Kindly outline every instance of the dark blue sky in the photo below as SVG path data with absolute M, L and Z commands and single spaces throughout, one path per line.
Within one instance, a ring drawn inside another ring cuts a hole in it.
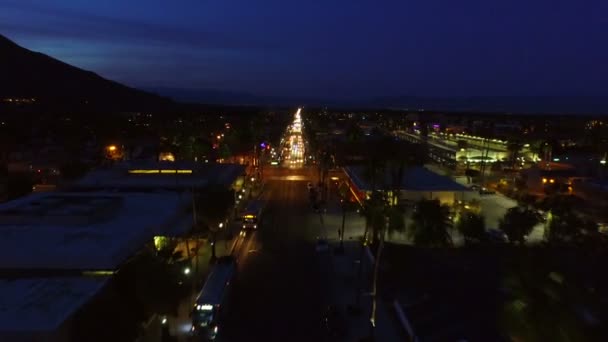
M 602 95 L 608 94 L 608 1 L 604 0 L 441 0 L 314 0 L 300 1 L 278 0 L 125 0 L 109 1 L 83 0 L 0 0 L 0 33 L 30 49 L 43 52 L 67 62 L 129 85 L 143 87 L 209 88 L 252 92 L 261 95 L 319 96 L 338 98 L 372 97 L 382 95 L 422 95 L 437 96 L 482 95 Z

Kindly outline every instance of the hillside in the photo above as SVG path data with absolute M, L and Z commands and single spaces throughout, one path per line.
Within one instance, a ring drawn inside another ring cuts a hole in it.
M 94 109 L 108 109 L 125 111 L 138 110 L 165 110 L 174 104 L 171 100 L 149 93 L 132 88 L 104 78 L 92 72 L 80 69 L 43 54 L 31 51 L 18 45 L 0 34 L 0 99 L 13 97 L 24 98 L 35 98 L 38 105 L 53 107 L 82 107 Z

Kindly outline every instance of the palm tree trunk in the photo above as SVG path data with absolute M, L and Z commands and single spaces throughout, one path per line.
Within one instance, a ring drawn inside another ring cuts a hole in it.
M 340 242 L 339 249 L 342 253 L 344 250 L 344 244 L 343 246 L 344 234 L 345 227 L 346 211 L 344 205 L 344 203 L 342 203 L 342 223 L 340 233 Z
M 216 255 L 216 232 L 212 232 L 212 240 L 211 244 L 212 250 L 211 250 L 212 252 L 211 259 L 214 260 L 217 258 Z
M 363 269 L 363 265 L 364 249 L 366 245 L 366 240 L 369 228 L 369 224 L 366 219 L 366 223 L 361 246 L 360 251 L 358 268 L 357 273 L 357 283 L 355 295 L 355 308 L 358 312 L 360 310 L 361 294 L 361 285 Z
M 373 340 L 374 335 L 374 331 L 376 324 L 377 299 L 377 286 L 379 267 L 380 263 L 380 259 L 384 245 L 384 231 L 380 235 L 380 240 L 375 261 L 372 288 L 371 295 L 372 293 L 372 308 L 370 318 L 370 336 Z

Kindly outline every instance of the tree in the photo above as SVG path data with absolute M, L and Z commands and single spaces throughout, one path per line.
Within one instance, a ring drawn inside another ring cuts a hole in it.
M 520 242 L 518 243 L 523 244 L 527 235 L 532 231 L 535 225 L 539 223 L 538 215 L 532 209 L 518 206 L 513 208 L 508 209 L 506 215 L 499 221 L 499 229 L 505 233 L 511 243 Z
M 233 156 L 230 146 L 226 143 L 221 143 L 219 146 L 219 157 L 222 159 L 228 159 Z
M 547 216 L 547 222 L 545 232 L 545 239 L 551 243 L 564 243 L 581 242 L 584 236 L 597 231 L 598 227 L 596 223 L 592 221 L 583 219 L 579 214 L 575 212 L 574 207 L 577 203 L 577 199 L 573 196 L 562 196 L 558 195 L 548 199 L 550 210 Z
M 423 200 L 417 202 L 412 218 L 412 223 L 409 227 L 409 233 L 416 245 L 426 247 L 444 247 L 452 245 L 452 240 L 448 230 L 451 228 L 450 210 L 448 206 L 441 204 L 439 200 Z
M 383 193 L 379 191 L 376 191 L 372 193 L 371 197 L 364 202 L 363 210 L 363 214 L 366 220 L 366 231 L 368 231 L 367 227 L 371 228 L 372 234 L 372 246 L 379 240 L 380 232 L 383 231 L 386 225 L 386 215 L 385 217 L 387 203 Z
M 121 281 L 124 281 L 125 286 L 131 287 L 139 303 L 143 305 L 146 313 L 150 314 L 154 313 L 159 314 L 176 314 L 179 301 L 188 293 L 189 287 L 179 284 L 185 280 L 183 270 L 188 265 L 178 261 L 172 257 L 167 257 L 172 251 L 165 253 L 157 252 L 149 246 L 132 261 L 121 268 Z
M 327 175 L 332 163 L 331 154 L 328 150 L 324 150 L 320 152 L 318 159 L 319 184 L 321 187 L 323 201 L 325 199 L 327 191 L 326 187 Z
M 232 190 L 229 190 L 219 185 L 210 185 L 195 195 L 194 199 L 195 203 L 196 217 L 197 227 L 194 228 L 200 232 L 204 232 L 209 234 L 211 239 L 212 253 L 212 258 L 216 259 L 216 252 L 215 248 L 218 232 L 222 229 L 228 229 L 228 227 L 220 227 L 220 223 L 224 223 L 230 212 L 231 207 L 234 205 L 234 194 Z
M 78 179 L 84 176 L 89 170 L 89 166 L 78 160 L 74 160 L 63 164 L 60 167 L 60 172 L 63 178 L 67 180 L 73 180 Z
M 355 122 L 350 120 L 350 124 L 346 127 L 345 134 L 349 142 L 358 142 L 362 140 L 364 135 L 362 130 L 359 125 Z
M 347 182 L 342 181 L 338 187 L 338 191 L 340 196 L 342 216 L 342 222 L 339 237 L 340 235 L 340 244 L 338 250 L 341 254 L 344 250 L 344 246 L 343 243 L 345 230 L 346 216 L 346 212 L 349 206 L 348 195 L 350 188 Z
M 456 228 L 464 237 L 465 243 L 467 245 L 486 241 L 485 219 L 484 216 L 468 211 L 463 211 L 458 215 L 456 223 Z
M 535 162 L 538 158 L 542 160 L 546 160 L 551 148 L 550 142 L 544 139 L 539 139 L 530 143 L 530 150 L 533 154 L 533 159 Z
M 388 223 L 387 226 L 387 232 L 390 237 L 394 233 L 401 233 L 406 231 L 405 216 L 402 208 L 398 206 L 391 206 L 387 208 Z
M 514 141 L 509 141 L 507 144 L 507 150 L 509 153 L 509 158 L 511 165 L 511 169 L 515 170 L 516 168 L 518 158 L 520 153 L 523 148 L 523 143 L 517 140 L 512 140 Z

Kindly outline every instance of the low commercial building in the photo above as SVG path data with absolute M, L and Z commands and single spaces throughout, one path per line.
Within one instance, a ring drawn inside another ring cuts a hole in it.
M 158 235 L 167 235 L 176 236 L 184 233 L 192 227 L 192 215 L 186 211 L 191 202 L 191 196 L 181 196 L 174 193 L 113 193 L 109 192 L 77 193 L 50 192 L 35 194 L 0 205 L 0 257 L 0 270 L 73 270 L 77 271 L 98 270 L 115 271 L 121 263 Z
M 121 300 L 116 300 L 114 279 L 118 276 L 118 271 L 138 254 L 146 244 L 150 246 L 156 235 L 178 236 L 192 228 L 192 215 L 188 210 L 192 197 L 172 192 L 133 193 L 129 192 L 96 192 L 80 193 L 50 192 L 35 194 L 0 205 L 0 290 L 3 294 L 0 298 L 0 320 L 0 341 L 96 341 L 107 340 L 117 336 L 110 333 L 121 321 L 134 322 L 115 318 L 128 313 Z M 95 323 L 101 319 L 105 324 Z
M 23 342 L 39 341 L 52 342 L 86 340 L 86 334 L 81 334 L 82 330 L 78 328 L 78 314 L 102 289 L 108 281 L 108 277 L 85 278 L 81 277 L 55 277 L 51 278 L 36 278 L 6 279 L 0 280 L 0 290 L 2 294 L 0 298 L 0 341 Z M 102 321 L 105 317 L 99 317 Z
M 123 296 L 124 284 L 118 287 L 119 279 L 127 278 L 130 285 L 133 281 L 124 270 L 134 261 L 145 246 L 151 246 L 156 236 L 181 236 L 193 227 L 192 193 L 212 185 L 235 189 L 242 187 L 244 167 L 240 165 L 221 164 L 207 165 L 188 163 L 137 162 L 120 164 L 107 168 L 94 171 L 65 191 L 40 192 L 0 205 L 0 290 L 3 294 L 0 298 L 0 341 L 104 341 L 128 338 L 121 329 L 133 331 L 135 322 L 142 319 L 142 312 L 133 312 L 133 292 Z
M 375 184 L 375 190 L 391 191 L 397 188 L 400 190 L 400 199 L 406 201 L 415 201 L 423 199 L 437 199 L 446 204 L 452 204 L 456 201 L 462 199 L 465 192 L 470 192 L 470 189 L 454 181 L 448 177 L 442 176 L 422 166 L 405 169 L 400 180 L 396 182 L 391 170 L 387 170 L 376 179 Z M 353 194 L 360 203 L 371 195 L 372 188 L 372 182 L 366 178 L 366 166 L 349 166 L 344 168 L 344 170 L 348 177 L 350 187 Z
M 202 189 L 210 185 L 219 185 L 238 190 L 242 188 L 245 178 L 245 166 L 238 164 L 212 164 L 188 162 L 150 161 L 130 161 L 116 164 L 111 167 L 98 169 L 91 172 L 73 186 L 74 189 L 88 189 L 93 190 L 114 189 L 138 191 L 147 190 L 189 191 Z

